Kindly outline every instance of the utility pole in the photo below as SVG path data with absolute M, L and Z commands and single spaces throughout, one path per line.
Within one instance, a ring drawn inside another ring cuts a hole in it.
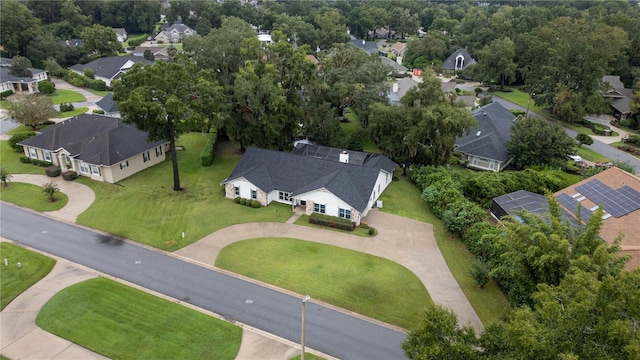
M 310 299 L 310 295 L 306 295 L 304 299 L 303 297 L 302 304 L 302 315 L 301 336 L 301 360 L 305 360 L 305 320 L 306 306 L 306 302 Z

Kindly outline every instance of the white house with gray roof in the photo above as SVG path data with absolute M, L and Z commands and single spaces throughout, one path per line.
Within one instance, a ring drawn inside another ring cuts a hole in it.
M 396 164 L 383 155 L 344 150 L 308 144 L 298 144 L 292 153 L 288 153 L 256 148 L 249 148 L 229 176 L 220 184 L 225 186 L 226 197 L 232 199 L 237 197 L 259 201 L 261 205 L 266 206 L 273 201 L 289 204 L 295 207 L 303 207 L 308 215 L 316 212 L 347 219 L 359 225 L 361 220 L 376 203 L 377 199 L 391 182 Z
M 145 65 L 154 63 L 154 61 L 147 60 L 142 57 L 131 55 L 121 56 L 105 57 L 97 59 L 86 64 L 77 64 L 70 67 L 69 69 L 77 74 L 84 75 L 84 70 L 88 68 L 94 72 L 94 78 L 105 82 L 106 86 L 110 87 L 113 80 L 119 79 L 122 75 L 133 67 L 137 63 L 141 63 Z
M 511 138 L 511 128 L 516 118 L 510 111 L 503 107 L 500 103 L 495 102 L 479 108 L 473 111 L 473 115 L 478 122 L 477 126 L 471 129 L 469 133 L 456 139 L 456 148 L 453 150 L 461 155 L 461 162 L 472 168 L 497 172 L 503 170 L 512 160 L 507 151 L 506 144 Z
M 10 66 L 11 59 L 7 58 L 0 58 L 0 92 L 3 92 L 11 90 L 15 93 L 24 93 L 33 94 L 39 92 L 38 87 L 39 82 L 48 79 L 47 72 L 44 70 L 33 68 L 28 68 L 32 76 L 26 77 L 16 76 L 10 73 Z
M 192 29 L 188 26 L 184 24 L 180 23 L 176 23 L 164 29 L 156 35 L 155 40 L 170 43 L 181 43 L 185 36 L 190 36 L 196 34 L 196 31 Z
M 63 172 L 68 171 L 76 171 L 79 175 L 88 177 L 94 180 L 115 183 L 142 170 L 162 162 L 165 158 L 166 141 L 147 142 L 148 133 L 138 129 L 133 125 L 126 124 L 117 118 L 102 115 L 82 114 L 46 128 L 37 135 L 21 142 L 26 157 L 50 162 L 54 165 L 59 166 Z

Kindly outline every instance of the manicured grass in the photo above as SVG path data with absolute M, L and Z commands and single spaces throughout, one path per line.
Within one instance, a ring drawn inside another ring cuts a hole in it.
M 73 285 L 59 292 L 42 308 L 36 320 L 36 324 L 45 330 L 113 359 L 234 359 L 239 349 L 243 331 L 238 327 L 175 303 L 152 295 L 105 278 L 97 278 Z
M 25 164 L 20 162 L 19 159 L 21 156 L 25 156 L 23 152 L 17 152 L 12 149 L 9 145 L 7 140 L 2 140 L 0 143 L 0 154 L 1 164 L 0 166 L 11 174 L 44 174 L 44 168 L 39 166 L 34 165 L 29 163 Z
M 14 182 L 9 182 L 9 186 L 5 187 L 0 185 L 0 200 L 6 201 L 17 205 L 41 212 L 58 210 L 64 207 L 68 201 L 67 195 L 61 192 L 56 193 L 55 196 L 57 200 L 54 202 L 48 202 L 48 196 L 42 192 L 42 188 L 39 186 L 31 184 Z
M 54 105 L 65 103 L 82 102 L 86 101 L 86 98 L 81 94 L 77 92 L 63 89 L 59 89 L 50 97 Z
M 288 238 L 260 238 L 237 242 L 223 248 L 216 259 L 216 266 L 301 294 L 308 294 L 313 298 L 392 324 L 409 329 L 417 326 L 425 309 L 432 304 L 430 297 L 424 286 L 414 274 L 402 266 L 389 260 L 366 254 L 333 246 Z
M 508 312 L 510 308 L 508 301 L 504 295 L 497 287 L 493 281 L 489 282 L 484 289 L 480 289 L 474 279 L 470 276 L 471 264 L 475 261 L 475 257 L 467 249 L 461 240 L 448 233 L 439 219 L 433 215 L 427 205 L 421 198 L 420 189 L 407 178 L 402 175 L 399 181 L 393 181 L 380 197 L 384 205 L 381 211 L 433 224 L 434 233 L 439 248 L 450 270 L 482 322 L 486 326 L 492 323 Z
M 372 237 L 377 235 L 377 230 L 374 229 L 374 234 L 369 236 L 369 230 L 361 227 L 357 227 L 352 231 L 342 230 L 325 226 L 309 223 L 309 216 L 303 215 L 295 221 L 296 225 L 311 227 L 320 229 L 334 231 L 358 236 L 367 237 Z
M 514 88 L 512 92 L 504 92 L 496 91 L 491 93 L 491 94 L 502 98 L 512 102 L 526 109 L 529 103 L 529 112 L 534 112 L 542 116 L 544 116 L 543 108 L 536 105 L 533 99 L 529 102 L 529 94 Z
M 40 254 L 6 242 L 0 242 L 0 249 L 1 254 L 0 273 L 0 310 L 4 309 L 10 302 L 23 292 L 48 274 L 56 263 L 55 260 Z M 8 260 L 9 265 L 5 267 L 4 263 L 4 259 Z M 16 267 L 19 261 L 21 264 L 21 268 Z
M 582 147 L 578 147 L 576 151 L 578 155 L 579 155 L 584 159 L 595 162 L 608 162 L 612 161 L 609 158 L 605 157 L 594 151 L 586 147 L 580 146 Z
M 7 110 L 9 105 L 8 100 L 0 100 L 0 109 L 4 109 Z
M 112 92 L 108 91 L 101 91 L 95 90 L 88 88 L 86 88 L 84 89 L 90 92 L 95 95 L 97 95 L 103 97 Z
M 77 115 L 82 114 L 88 111 L 88 107 L 78 107 L 74 109 L 75 110 L 64 112 L 58 112 L 59 116 L 56 117 L 60 118 L 63 118 L 72 117 Z
M 347 109 L 345 113 L 345 118 L 349 122 L 341 122 L 340 125 L 347 135 L 350 136 L 355 132 L 361 128 L 361 124 L 359 119 L 356 113 L 350 109 Z M 363 151 L 370 153 L 381 153 L 377 146 L 366 137 L 363 141 Z
M 219 144 L 212 167 L 202 167 L 199 154 L 207 139 L 199 133 L 182 134 L 180 144 L 186 149 L 178 152 L 181 186 L 185 189 L 180 192 L 173 191 L 173 178 L 170 159 L 121 181 L 118 185 L 92 181 L 83 176 L 76 180 L 91 187 L 96 195 L 96 200 L 90 208 L 78 217 L 78 223 L 141 242 L 165 250 L 173 251 L 190 244 L 217 230 L 235 224 L 251 222 L 285 222 L 291 215 L 291 207 L 285 204 L 273 203 L 268 206 L 256 209 L 240 205 L 224 197 L 223 187 L 218 184 L 231 173 L 241 156 L 236 149 L 226 144 Z M 180 237 L 184 230 L 185 238 Z

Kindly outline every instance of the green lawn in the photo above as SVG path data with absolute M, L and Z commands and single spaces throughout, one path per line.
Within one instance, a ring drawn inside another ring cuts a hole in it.
M 542 116 L 544 116 L 543 108 L 536 105 L 535 104 L 533 99 L 529 102 L 529 98 L 529 94 L 514 88 L 512 92 L 504 92 L 496 91 L 491 93 L 491 94 L 505 99 L 523 107 L 526 109 L 529 103 L 529 110 L 530 112 L 534 112 Z
M 66 194 L 59 192 L 54 196 L 58 199 L 53 203 L 48 201 L 48 196 L 42 192 L 41 186 L 31 184 L 14 182 L 10 182 L 8 187 L 0 186 L 0 200 L 5 201 L 40 212 L 59 210 L 67 204 L 68 198 Z
M 589 148 L 581 146 L 582 147 L 577 147 L 577 154 L 581 156 L 584 159 L 595 162 L 608 162 L 612 161 L 609 158 L 605 157 L 594 151 Z
M 54 105 L 58 105 L 64 103 L 83 102 L 87 99 L 81 94 L 77 92 L 63 89 L 59 89 L 50 97 Z
M 75 110 L 64 112 L 58 112 L 59 116 L 56 117 L 60 118 L 63 118 L 72 117 L 77 115 L 82 114 L 88 111 L 88 107 L 78 107 L 74 109 Z
M 45 330 L 110 358 L 118 359 L 234 359 L 239 349 L 243 331 L 238 327 L 175 303 L 152 295 L 105 278 L 97 278 L 73 285 L 59 292 L 42 308 L 36 320 L 36 324 Z
M 0 143 L 0 166 L 11 174 L 44 174 L 44 168 L 39 166 L 34 165 L 29 163 L 25 164 L 20 162 L 19 159 L 21 156 L 25 156 L 23 152 L 17 152 L 12 149 L 9 145 L 7 140 L 2 140 Z
M 7 110 L 8 108 L 8 100 L 0 100 L 0 109 L 4 109 Z
M 103 97 L 112 92 L 108 91 L 101 91 L 95 90 L 88 88 L 86 88 L 84 89 L 90 92 L 95 95 L 97 95 Z
M 92 181 L 83 176 L 76 180 L 91 187 L 96 194 L 96 202 L 78 218 L 78 223 L 141 242 L 161 249 L 173 251 L 190 244 L 217 230 L 235 224 L 251 222 L 285 222 L 291 215 L 291 207 L 285 204 L 273 203 L 268 206 L 256 209 L 240 205 L 224 197 L 223 188 L 218 184 L 229 175 L 241 156 L 235 149 L 229 146 L 222 150 L 218 150 L 212 166 L 203 168 L 200 162 L 200 153 L 207 139 L 199 133 L 182 134 L 180 143 L 186 150 L 178 152 L 181 185 L 185 191 L 178 192 L 172 191 L 173 181 L 170 159 L 164 162 L 125 179 L 116 185 Z M 184 241 L 181 236 L 182 231 L 186 232 Z M 225 148 L 225 144 L 221 144 L 218 148 Z
M 56 263 L 55 260 L 40 254 L 6 242 L 0 242 L 0 249 L 2 261 L 0 275 L 0 310 L 4 309 L 10 302 L 23 292 L 48 274 Z M 4 259 L 8 260 L 9 266 L 5 267 L 4 263 Z M 17 268 L 17 262 L 21 262 L 21 269 Z
M 471 264 L 475 261 L 475 257 L 467 249 L 460 239 L 456 238 L 445 230 L 442 222 L 433 215 L 427 205 L 420 197 L 420 190 L 407 178 L 402 176 L 399 181 L 393 181 L 379 199 L 383 201 L 383 207 L 381 211 L 433 224 L 436 241 L 449 268 L 482 322 L 486 326 L 492 323 L 508 312 L 510 308 L 508 301 L 504 295 L 497 287 L 493 281 L 487 284 L 484 289 L 480 289 L 475 281 L 470 275 Z
M 344 115 L 348 122 L 341 122 L 340 125 L 347 135 L 350 136 L 356 131 L 361 128 L 361 124 L 359 119 L 356 113 L 350 109 L 347 109 Z M 363 142 L 363 151 L 370 153 L 381 153 L 377 146 L 366 137 Z
M 302 294 L 308 294 L 313 298 L 392 324 L 409 329 L 417 326 L 425 309 L 432 304 L 430 297 L 423 284 L 412 272 L 400 265 L 389 260 L 366 254 L 333 246 L 288 238 L 261 238 L 236 242 L 222 249 L 215 262 L 216 266 L 283 288 Z
M 374 235 L 369 235 L 369 230 L 361 227 L 357 227 L 352 231 L 342 230 L 325 226 L 309 223 L 309 216 L 303 215 L 295 221 L 295 224 L 305 226 L 326 230 L 340 232 L 353 235 L 365 237 L 372 237 L 377 234 L 377 230 L 374 230 Z

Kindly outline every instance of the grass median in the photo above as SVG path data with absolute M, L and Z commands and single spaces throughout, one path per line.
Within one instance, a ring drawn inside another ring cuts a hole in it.
M 449 233 L 445 230 L 441 220 L 434 216 L 427 205 L 421 198 L 421 193 L 417 186 L 406 177 L 402 176 L 399 181 L 393 181 L 380 198 L 385 204 L 381 211 L 433 224 L 434 234 L 439 248 L 451 272 L 482 322 L 486 326 L 492 323 L 508 312 L 510 308 L 508 300 L 492 280 L 481 290 L 470 274 L 472 264 L 476 259 L 468 250 L 462 241 Z
M 121 359 L 234 359 L 240 347 L 242 332 L 239 327 L 175 303 L 105 278 L 97 278 L 73 285 L 59 292 L 51 298 L 38 314 L 36 324 L 45 330 L 110 358 Z
M 309 294 L 312 298 L 326 302 L 351 311 L 408 329 L 415 328 L 422 317 L 422 313 L 432 302 L 427 291 L 416 275 L 404 267 L 392 261 L 375 256 L 333 246 L 306 241 L 287 238 L 260 238 L 237 242 L 225 247 L 217 257 L 215 265 L 233 272 L 302 294 Z
M 31 184 L 14 182 L 10 182 L 8 187 L 0 186 L 0 200 L 5 201 L 40 212 L 53 211 L 61 209 L 68 203 L 68 199 L 67 195 L 61 192 L 57 192 L 55 196 L 57 200 L 54 202 L 49 202 L 47 195 L 42 192 L 42 187 Z
M 85 102 L 86 98 L 81 94 L 75 91 L 63 89 L 58 89 L 53 95 L 49 95 L 54 105 L 58 105 L 64 103 Z
M 4 309 L 11 301 L 34 284 L 46 276 L 51 270 L 56 262 L 55 260 L 43 255 L 6 242 L 0 242 L 0 251 L 2 255 L 2 260 L 0 276 L 0 310 Z M 4 259 L 7 259 L 8 266 L 5 266 Z M 17 265 L 18 261 L 22 265 L 19 269 Z

